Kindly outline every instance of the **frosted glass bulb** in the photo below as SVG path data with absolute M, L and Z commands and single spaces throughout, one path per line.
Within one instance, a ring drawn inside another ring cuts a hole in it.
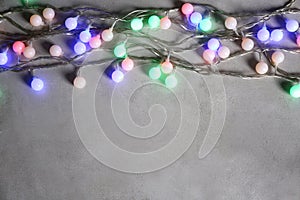
M 225 46 L 221 46 L 218 50 L 218 52 L 217 52 L 219 57 L 223 59 L 225 59 L 229 57 L 230 53 L 230 49 L 229 48 Z
M 186 15 L 190 15 L 194 10 L 193 5 L 189 3 L 184 3 L 181 8 L 182 13 Z
M 271 40 L 277 42 L 278 42 L 283 39 L 283 31 L 279 29 L 276 29 L 272 31 L 271 34 Z
M 86 31 L 82 31 L 79 36 L 79 39 L 84 43 L 88 43 L 91 38 L 91 32 L 90 34 L 89 30 L 84 30 Z
M 214 50 L 215 51 L 219 48 L 220 44 L 219 40 L 215 38 L 213 38 L 209 40 L 207 45 L 209 49 Z
M 212 27 L 212 23 L 210 19 L 211 18 L 206 18 L 202 20 L 201 20 L 199 24 L 200 31 L 201 30 L 205 32 L 210 31 Z
M 167 61 L 163 62 L 161 65 L 161 69 L 163 73 L 168 74 L 172 72 L 173 70 L 173 66 L 171 62 Z
M 237 23 L 237 22 L 236 18 L 232 17 L 227 17 L 225 21 L 225 27 L 230 30 L 232 30 L 236 29 Z
M 0 53 L 0 65 L 5 65 L 7 63 L 8 59 L 6 52 L 2 52 L 4 53 Z
M 176 75 L 168 75 L 170 76 L 166 77 L 165 82 L 166 87 L 171 89 L 176 87 L 177 83 L 178 82 L 176 77 L 174 76 Z
M 286 23 L 286 29 L 290 32 L 295 32 L 299 29 L 299 25 L 298 21 L 294 20 L 288 20 Z
M 160 28 L 163 29 L 169 29 L 171 26 L 171 20 L 167 17 L 169 16 L 167 16 L 163 17 L 160 21 Z
M 197 25 L 199 24 L 202 19 L 202 15 L 198 12 L 193 12 L 190 16 L 190 20 L 192 24 Z
M 266 74 L 268 71 L 268 65 L 263 61 L 261 61 L 257 63 L 255 69 L 258 74 Z
M 101 46 L 101 42 L 102 43 L 99 35 L 92 37 L 89 42 L 90 47 L 93 48 L 99 48 Z
M 254 43 L 252 39 L 248 38 L 243 38 L 242 41 L 241 45 L 242 49 L 246 50 L 244 51 L 249 51 L 253 49 L 254 45 Z
M 60 46 L 58 45 L 52 45 L 49 50 L 50 55 L 56 57 L 58 57 L 62 55 L 62 50 Z
M 271 57 L 274 64 L 277 65 L 283 62 L 285 57 L 283 53 L 280 51 L 275 51 L 272 55 Z
M 68 30 L 73 30 L 77 27 L 77 23 L 78 17 L 69 17 L 71 18 L 67 18 L 65 21 L 65 25 Z
M 130 23 L 132 30 L 137 31 L 141 30 L 143 27 L 143 23 L 142 19 L 138 18 L 135 18 L 131 20 L 131 25 Z
M 85 53 L 86 49 L 86 48 L 85 44 L 81 42 L 77 42 L 74 46 L 74 50 L 76 54 L 81 54 Z
M 74 79 L 73 84 L 76 88 L 81 89 L 85 87 L 86 86 L 86 82 L 85 78 L 81 77 L 82 76 L 78 76 Z
M 104 41 L 108 42 L 112 40 L 113 38 L 113 33 L 111 29 L 108 29 L 104 30 L 101 34 L 101 36 L 103 40 Z
M 20 41 L 17 41 L 13 43 L 13 51 L 16 53 L 20 55 L 24 50 L 25 48 L 25 44 L 24 43 Z
M 41 79 L 34 77 L 31 82 L 31 88 L 36 91 L 41 91 L 43 89 L 44 85 L 44 83 Z
M 129 71 L 133 69 L 134 65 L 134 64 L 133 60 L 127 57 L 127 58 L 124 59 L 121 64 L 122 68 L 126 71 Z
M 43 22 L 41 16 L 40 16 L 36 14 L 35 14 L 31 16 L 30 19 L 30 24 L 35 27 L 40 26 L 44 23 Z
M 45 8 L 43 11 L 43 17 L 48 20 L 51 21 L 55 16 L 55 11 L 51 8 Z
M 295 84 L 297 85 L 293 85 L 290 89 L 290 95 L 295 98 L 300 98 L 300 84 Z
M 117 83 L 121 82 L 124 78 L 124 76 L 123 72 L 122 72 L 119 70 L 115 70 L 112 74 L 112 80 Z
M 36 52 L 34 48 L 30 46 L 29 46 L 25 47 L 25 48 L 23 52 L 24 57 L 28 58 L 29 59 L 33 58 L 35 56 Z
M 298 46 L 300 47 L 300 34 L 299 36 L 298 34 L 297 39 L 296 41 Z
M 161 76 L 161 72 L 160 67 L 154 67 L 150 69 L 149 72 L 149 77 L 154 80 L 156 80 L 160 78 Z
M 158 17 L 159 16 L 153 15 L 149 17 L 148 22 L 150 28 L 158 28 L 160 25 L 160 18 Z
M 257 36 L 260 41 L 264 42 L 268 40 L 270 36 L 270 34 L 266 27 L 264 27 L 258 31 Z
M 122 44 L 117 45 L 114 49 L 114 55 L 119 58 L 122 58 L 126 56 L 127 51 L 125 46 L 123 42 Z
M 203 55 L 202 55 L 204 60 L 208 63 L 211 64 L 214 62 L 215 56 L 216 56 L 214 51 L 210 49 L 206 49 L 203 53 Z

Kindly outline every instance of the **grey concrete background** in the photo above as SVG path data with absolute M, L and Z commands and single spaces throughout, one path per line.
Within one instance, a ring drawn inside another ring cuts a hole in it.
M 180 159 L 170 166 L 159 171 L 146 174 L 128 174 L 116 171 L 105 166 L 95 159 L 88 152 L 82 144 L 75 129 L 72 112 L 72 87 L 64 76 L 68 69 L 60 68 L 53 70 L 43 70 L 38 73 L 48 81 L 47 92 L 40 94 L 34 93 L 22 80 L 23 74 L 9 73 L 0 74 L 0 87 L 3 93 L 0 103 L 0 200 L 41 199 L 71 199 L 76 200 L 91 199 L 202 199 L 219 200 L 223 199 L 256 200 L 298 200 L 300 196 L 300 130 L 299 121 L 300 101 L 292 98 L 282 89 L 278 80 L 268 79 L 251 81 L 232 78 L 223 78 L 226 91 L 227 115 L 222 135 L 216 147 L 205 159 L 199 160 L 197 156 L 202 137 L 197 137 L 192 146 Z M 178 2 L 169 0 L 161 1 L 123 1 L 119 0 L 109 1 L 85 1 L 53 1 L 47 2 L 57 6 L 77 5 L 81 3 L 98 5 L 109 10 L 116 10 L 123 8 L 130 10 L 135 7 L 172 7 Z M 202 1 L 230 11 L 253 10 L 282 5 L 284 1 L 268 1 L 254 0 L 250 1 L 226 0 L 222 1 Z M 139 124 L 147 123 L 145 103 L 155 101 L 141 91 L 134 94 L 138 97 L 133 102 L 132 118 Z M 209 110 L 205 110 L 207 90 L 199 89 L 199 95 L 202 99 L 201 104 L 202 120 L 199 132 L 207 126 L 206 122 L 209 115 Z M 196 75 L 188 72 L 182 72 L 200 89 L 204 81 Z M 286 66 L 299 66 L 299 57 L 293 56 L 287 59 Z M 20 4 L 16 1 L 1 1 L 1 7 L 8 7 Z M 99 102 L 97 112 L 99 120 L 105 119 L 105 115 L 101 114 L 101 108 L 106 106 Z M 231 65 L 247 65 L 244 60 Z M 96 98 L 108 100 L 104 93 Z

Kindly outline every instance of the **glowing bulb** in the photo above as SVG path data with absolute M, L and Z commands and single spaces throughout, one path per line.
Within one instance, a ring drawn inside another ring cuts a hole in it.
M 125 44 L 123 43 L 118 45 L 114 48 L 114 52 L 113 50 L 115 56 L 119 58 L 121 58 L 125 57 L 127 52 L 126 49 Z
M 50 55 L 56 57 L 58 57 L 62 55 L 62 50 L 60 46 L 58 45 L 52 45 L 49 50 Z
M 84 43 L 88 43 L 91 38 L 91 32 L 90 34 L 89 30 L 84 30 L 86 31 L 82 31 L 79 36 L 79 39 Z
M 69 17 L 71 18 L 67 18 L 65 21 L 65 25 L 68 30 L 73 30 L 77 27 L 77 23 L 78 17 Z
M 4 53 L 0 53 L 0 65 L 5 65 L 7 63 L 8 59 L 6 52 L 2 52 Z
M 277 42 L 278 42 L 283 39 L 283 31 L 279 29 L 276 29 L 272 31 L 271 34 L 271 40 Z
M 101 42 L 102 43 L 99 35 L 92 37 L 89 42 L 90 47 L 93 48 L 99 48 L 101 46 Z
M 290 95 L 294 98 L 299 98 L 300 96 L 300 84 L 295 84 L 297 85 L 293 85 L 290 89 Z
M 17 41 L 13 43 L 13 51 L 16 53 L 20 55 L 24 50 L 25 48 L 25 44 L 24 43 L 20 41 Z
M 253 49 L 254 45 L 254 43 L 252 39 L 248 38 L 243 38 L 242 41 L 241 45 L 242 49 L 246 50 L 244 51 L 249 51 Z
M 182 13 L 186 15 L 190 15 L 194 10 L 193 5 L 189 3 L 184 3 L 181 8 Z
M 112 74 L 112 80 L 117 83 L 121 82 L 124 78 L 124 76 L 123 72 L 122 72 L 119 70 L 115 70 Z
M 23 52 L 24 57 L 28 58 L 29 59 L 33 58 L 35 56 L 36 52 L 34 48 L 30 46 L 29 46 L 25 47 L 25 48 Z
M 298 21 L 294 20 L 288 20 L 286 23 L 286 29 L 290 32 L 295 32 L 299 29 L 299 25 Z
M 36 14 L 35 14 L 31 16 L 30 19 L 30 24 L 35 27 L 40 26 L 44 23 L 43 22 L 41 16 L 40 16 Z
M 51 8 L 45 8 L 43 11 L 43 17 L 48 20 L 50 21 L 54 18 L 55 14 L 55 11 Z
M 236 18 L 232 17 L 227 17 L 225 21 L 225 27 L 230 30 L 232 30 L 236 29 L 237 25 L 237 21 Z
M 167 16 L 163 17 L 160 21 L 160 28 L 163 29 L 169 29 L 171 26 L 171 20 L 167 17 L 169 16 Z
M 206 49 L 203 53 L 203 55 L 202 55 L 204 60 L 208 63 L 211 64 L 214 62 L 215 56 L 216 56 L 214 51 L 210 49 Z
M 230 53 L 230 49 L 229 48 L 225 46 L 221 46 L 218 50 L 217 53 L 220 58 L 225 59 L 229 57 Z
M 170 76 L 166 77 L 165 82 L 166 87 L 171 89 L 176 87 L 177 83 L 177 77 L 176 79 L 175 75 L 168 75 Z
M 211 18 L 206 18 L 202 20 L 201 20 L 199 24 L 199 28 L 203 31 L 205 32 L 210 31 L 212 27 L 212 23 L 210 19 Z
M 297 38 L 296 42 L 299 47 L 300 47 L 300 35 L 298 35 Z
M 258 74 L 266 74 L 268 71 L 268 65 L 263 61 L 261 61 L 257 63 L 255 69 Z
M 173 67 L 172 63 L 167 60 L 168 61 L 163 62 L 161 65 L 161 71 L 166 74 L 168 74 L 172 72 L 173 71 Z
M 132 30 L 137 31 L 141 30 L 143 27 L 143 23 L 142 19 L 138 18 L 134 18 L 133 20 L 132 18 L 131 25 Z
M 74 46 L 74 52 L 77 54 L 81 54 L 85 53 L 86 49 L 86 48 L 85 44 L 81 42 L 77 42 Z
M 149 72 L 149 77 L 154 80 L 156 80 L 160 78 L 161 76 L 161 72 L 160 67 L 154 67 L 150 69 Z
M 257 36 L 260 41 L 264 42 L 268 40 L 270 36 L 270 34 L 266 27 L 264 27 L 258 31 Z
M 213 38 L 209 40 L 207 45 L 209 49 L 216 51 L 219 47 L 220 45 L 220 43 L 218 39 Z
M 194 12 L 190 15 L 190 19 L 191 23 L 195 24 L 193 25 L 198 25 L 202 19 L 202 15 L 198 12 Z
M 32 81 L 31 82 L 31 88 L 36 91 L 40 91 L 42 90 L 44 86 L 44 82 L 40 79 L 36 77 L 33 77 Z
M 113 38 L 113 33 L 111 29 L 108 29 L 104 30 L 101 34 L 101 36 L 103 40 L 104 41 L 108 42 L 112 40 Z
M 129 71 L 133 69 L 134 65 L 134 64 L 133 60 L 127 57 L 127 58 L 124 59 L 121 64 L 122 68 L 126 71 Z
M 158 16 L 154 15 L 153 14 L 150 18 L 149 16 L 148 23 L 150 28 L 158 28 L 160 25 L 160 18 Z
M 280 51 L 276 51 L 272 54 L 271 58 L 274 64 L 277 65 L 283 62 L 285 57 L 283 53 Z
M 86 82 L 85 78 L 81 77 L 82 76 L 78 76 L 73 80 L 73 84 L 76 88 L 81 89 L 85 87 L 86 86 Z

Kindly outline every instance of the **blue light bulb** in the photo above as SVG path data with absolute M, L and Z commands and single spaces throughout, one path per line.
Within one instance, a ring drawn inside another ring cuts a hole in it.
M 35 77 L 34 76 L 31 82 L 31 88 L 36 91 L 40 91 L 42 90 L 44 86 L 44 82 L 40 79 Z
M 77 54 L 81 54 L 85 53 L 86 49 L 86 48 L 85 44 L 81 42 L 77 42 L 74 46 L 74 52 Z
M 2 52 L 4 53 L 0 53 L 0 65 L 5 65 L 7 63 L 8 59 L 6 52 Z
M 283 31 L 279 29 L 276 29 L 272 31 L 271 34 L 271 40 L 277 42 L 278 42 L 283 39 L 283 35 L 284 37 L 283 32 Z
M 115 70 L 112 74 L 112 80 L 117 83 L 121 82 L 124 78 L 124 76 L 123 72 L 119 70 Z
M 190 20 L 192 24 L 197 25 L 199 24 L 202 19 L 202 15 L 198 12 L 193 12 L 190 16 Z
M 89 30 L 84 30 L 86 31 L 82 31 L 79 36 L 79 39 L 84 43 L 88 43 L 90 41 L 91 37 L 91 32 L 90 34 Z
M 257 36 L 260 41 L 264 42 L 268 40 L 270 36 L 270 34 L 266 27 L 264 27 L 257 32 Z
M 215 38 L 213 38 L 209 40 L 207 45 L 209 49 L 213 50 L 214 51 L 215 51 L 219 48 L 220 44 L 219 40 Z
M 298 21 L 294 20 L 288 20 L 286 23 L 286 29 L 290 32 L 295 32 L 299 29 L 299 25 Z
M 67 18 L 65 21 L 65 25 L 68 30 L 73 30 L 77 27 L 77 23 L 78 17 L 69 17 L 71 18 Z

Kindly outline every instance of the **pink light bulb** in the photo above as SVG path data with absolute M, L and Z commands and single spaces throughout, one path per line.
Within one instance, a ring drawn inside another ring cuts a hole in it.
M 129 71 L 133 69 L 134 65 L 134 64 L 133 60 L 127 57 L 127 58 L 124 59 L 121 64 L 122 68 L 126 71 Z
M 167 16 L 163 17 L 160 21 L 160 28 L 163 29 L 169 29 L 171 26 L 171 20 L 167 17 L 169 16 Z
M 190 15 L 194 10 L 193 5 L 189 3 L 186 3 L 182 5 L 181 9 L 182 13 L 186 15 Z
M 297 38 L 297 44 L 300 48 L 300 35 L 298 35 Z
M 13 51 L 16 53 L 20 55 L 21 54 L 22 54 L 25 48 L 25 44 L 24 43 L 20 41 L 17 41 L 13 43 Z
M 206 49 L 203 53 L 203 58 L 207 63 L 212 64 L 216 56 L 214 51 L 210 49 Z
M 99 35 L 92 37 L 89 42 L 90 47 L 93 48 L 99 48 L 100 47 L 102 42 L 101 43 L 100 35 Z
M 161 69 L 163 73 L 168 74 L 172 72 L 173 71 L 173 67 L 172 63 L 167 60 L 161 64 Z

